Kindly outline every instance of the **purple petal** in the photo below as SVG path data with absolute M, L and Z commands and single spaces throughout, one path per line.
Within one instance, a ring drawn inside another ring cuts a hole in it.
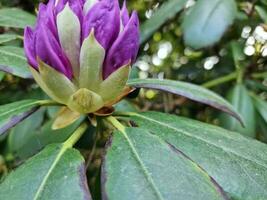
M 83 25 L 83 39 L 87 38 L 91 31 L 93 27 L 94 29 L 96 38 L 101 45 L 106 49 L 108 49 L 118 36 L 120 29 L 120 10 L 119 5 L 117 0 L 102 0 L 94 5 L 89 11 L 84 20 Z
M 139 47 L 139 40 L 140 36 L 139 29 L 139 22 L 138 17 L 136 12 L 133 12 L 133 13 L 128 23 L 123 31 L 119 36 L 115 42 L 110 49 L 105 60 L 103 74 L 104 79 L 105 79 L 111 74 L 118 69 L 126 64 L 131 61 L 133 63 L 136 59 Z
M 26 27 L 25 31 L 24 32 L 24 46 L 25 54 L 27 58 L 29 64 L 36 69 L 38 69 L 38 63 L 37 63 L 34 43 L 34 38 L 35 36 L 33 31 L 30 27 Z
M 127 1 L 124 1 L 123 6 L 121 12 L 121 17 L 123 26 L 125 27 L 129 21 L 129 17 L 130 19 L 129 14 L 129 13 L 127 9 L 126 2 Z
M 66 56 L 61 48 L 59 43 L 57 39 L 55 37 L 50 30 L 45 27 L 44 24 L 40 24 L 37 29 L 36 32 L 36 45 L 35 47 L 37 56 L 44 62 L 52 67 L 58 71 L 62 73 L 70 79 L 72 78 L 72 70 L 69 62 Z

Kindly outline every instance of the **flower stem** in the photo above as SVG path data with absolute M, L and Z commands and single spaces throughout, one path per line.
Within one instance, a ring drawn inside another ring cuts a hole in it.
M 202 86 L 206 88 L 211 88 L 217 86 L 221 84 L 235 80 L 238 76 L 238 72 L 234 72 L 230 74 L 216 79 L 203 84 Z
M 41 106 L 58 106 L 63 105 L 55 101 L 51 100 L 41 100 L 39 101 Z
M 267 72 L 264 72 L 260 73 L 256 73 L 252 74 L 252 77 L 256 79 L 263 79 L 267 78 Z
M 64 147 L 66 148 L 70 148 L 74 146 L 82 136 L 88 127 L 87 123 L 84 123 L 80 125 L 72 135 L 65 143 L 64 141 Z
M 117 129 L 121 132 L 124 133 L 125 132 L 125 128 L 115 117 L 111 116 L 110 116 L 106 118 L 107 120 L 108 121 Z

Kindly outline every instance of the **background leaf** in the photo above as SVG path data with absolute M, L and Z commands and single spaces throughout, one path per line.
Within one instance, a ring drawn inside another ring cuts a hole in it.
M 236 118 L 241 122 L 242 122 L 242 120 L 240 116 L 231 105 L 225 100 L 221 97 L 215 93 L 202 87 L 192 84 L 184 82 L 178 81 L 167 80 L 151 79 L 133 79 L 128 81 L 127 85 L 137 88 L 147 88 L 160 90 L 168 92 L 186 97 L 192 100 L 200 102 L 209 105 L 225 112 L 228 113 Z
M 15 102 L 14 103 L 3 105 L 0 106 L 0 135 L 2 134 L 10 128 L 14 126 L 26 118 L 38 109 L 40 105 L 40 101 L 38 100 L 25 100 L 21 101 Z
M 237 6 L 235 0 L 198 0 L 194 6 L 190 9 L 188 13 L 185 17 L 182 26 L 184 33 L 184 39 L 186 44 L 194 48 L 200 48 L 209 46 L 220 40 L 226 30 L 233 22 L 235 18 L 237 11 Z
M 23 48 L 10 46 L 3 46 L 1 47 L 0 48 L 0 70 L 4 71 L 11 74 L 15 75 L 22 78 L 32 78 L 32 76 L 30 70 L 29 71 L 28 66 L 26 58 L 24 55 L 24 51 Z
M 55 144 L 47 147 L 40 153 L 32 158 L 9 175 L 0 186 L 0 199 L 18 199 L 22 200 L 35 199 L 43 200 L 47 199 L 52 200 L 64 200 L 68 199 L 77 200 L 91 199 L 86 181 L 86 177 L 83 158 L 78 151 L 71 148 L 67 148 L 62 144 Z
M 168 20 L 174 17 L 175 17 L 176 14 L 182 10 L 184 6 L 187 1 L 185 0 L 169 0 L 165 2 L 164 2 L 160 8 L 154 13 L 152 17 L 142 24 L 141 29 L 141 44 L 143 43 L 151 37 L 155 31 L 156 31 Z
M 161 113 L 153 112 L 146 113 L 133 114 L 131 120 L 135 122 L 138 127 L 145 129 L 161 138 L 163 140 L 173 145 L 184 153 L 205 170 L 229 195 L 233 199 L 239 199 L 246 200 L 257 199 L 262 200 L 267 199 L 267 156 L 267 145 L 251 139 L 244 137 L 239 134 L 225 130 L 221 128 L 196 121 L 185 118 L 178 117 Z
M 244 123 L 245 127 L 241 126 L 239 122 L 236 120 L 226 115 L 222 115 L 220 118 L 221 124 L 223 127 L 233 131 L 236 131 L 243 134 L 244 135 L 252 137 L 255 137 L 256 133 L 256 132 L 255 109 L 253 103 L 253 102 L 245 86 L 238 84 L 233 89 L 229 91 L 228 95 L 228 99 L 232 104 L 237 111 L 241 114 L 244 120 Z
M 27 26 L 32 26 L 36 23 L 35 22 L 36 17 L 33 15 L 27 12 L 17 8 L 2 8 L 4 9 L 0 9 L 0 26 L 7 27 L 20 28 L 24 29 Z
M 18 35 L 14 34 L 1 34 L 0 37 L 0 44 L 2 44 L 10 41 L 15 40 L 18 38 Z
M 256 106 L 256 109 L 261 116 L 267 124 L 267 102 L 263 100 L 259 97 L 255 95 L 251 96 L 253 97 L 255 108 Z
M 104 185 L 106 193 L 104 199 L 115 200 L 121 199 L 126 200 L 136 199 L 141 200 L 167 199 L 171 200 L 175 199 L 178 200 L 203 199 L 208 200 L 225 199 L 220 188 L 214 183 L 206 173 L 194 163 L 188 159 L 181 153 L 156 136 L 151 134 L 145 130 L 137 128 L 128 128 L 122 132 L 115 132 L 111 146 L 108 150 L 102 174 L 102 180 L 105 180 Z

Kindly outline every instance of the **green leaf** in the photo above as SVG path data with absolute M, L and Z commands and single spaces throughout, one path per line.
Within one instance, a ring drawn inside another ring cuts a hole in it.
M 22 122 L 22 126 L 18 125 L 14 130 L 12 129 L 8 139 L 8 147 L 9 151 L 13 153 L 17 157 L 22 160 L 30 157 L 37 153 L 46 146 L 53 143 L 61 143 L 66 141 L 76 129 L 77 129 L 84 119 L 85 118 L 81 118 L 76 122 L 65 128 L 57 130 L 53 130 L 52 127 L 54 120 L 50 120 L 47 122 L 40 128 L 40 121 L 42 124 L 40 113 L 35 113 L 38 115 L 33 115 L 28 119 Z M 27 128 L 28 126 L 28 130 L 26 130 Z
M 4 79 L 5 75 L 5 73 L 0 71 L 0 82 Z
M 112 144 L 107 153 L 104 166 L 104 173 L 102 173 L 102 180 L 105 180 L 104 184 L 106 199 L 115 200 L 121 199 L 126 200 L 138 199 L 139 200 L 152 200 L 156 199 L 165 200 L 203 199 L 208 200 L 225 199 L 219 186 L 209 177 L 207 173 L 176 149 L 157 136 L 153 135 L 145 130 L 137 128 L 128 128 L 120 131 L 115 132 L 112 140 Z
M 233 199 L 251 200 L 252 199 L 263 200 L 267 199 L 267 145 L 233 132 L 228 131 L 221 128 L 192 120 L 162 113 L 152 112 L 146 113 L 132 114 L 131 120 L 139 127 L 147 130 L 156 135 L 165 141 L 171 144 L 184 153 L 205 170 L 229 195 Z
M 228 99 L 232 104 L 237 111 L 241 114 L 244 120 L 244 123 L 245 127 L 241 126 L 238 122 L 238 121 L 226 115 L 222 115 L 220 118 L 221 124 L 224 128 L 241 133 L 244 135 L 251 137 L 255 137 L 256 133 L 256 132 L 255 109 L 251 98 L 245 86 L 238 84 L 233 89 L 229 91 L 228 98 Z
M 24 56 L 24 52 L 23 48 L 8 46 L 4 46 L 0 47 L 0 71 L 4 71 L 6 72 L 22 78 L 32 78 L 32 76 L 28 66 L 26 57 Z
M 1 34 L 0 37 L 0 44 L 2 44 L 10 41 L 15 40 L 18 38 L 18 35 L 14 34 Z
M 254 103 L 254 105 L 256 109 L 261 116 L 265 121 L 267 124 L 267 102 L 263 100 L 259 97 L 255 95 L 252 95 Z
M 164 2 L 160 8 L 160 9 L 156 11 L 152 17 L 142 24 L 141 29 L 141 39 L 140 43 L 142 44 L 146 41 L 165 23 L 170 19 L 172 18 L 183 9 L 185 4 L 188 1 L 184 0 L 169 0 L 165 2 Z
M 62 144 L 55 144 L 47 147 L 40 153 L 32 158 L 9 175 L 0 186 L 0 199 L 25 200 L 33 199 L 43 200 L 47 199 L 52 200 L 67 200 L 65 199 L 78 200 L 91 199 L 87 184 L 84 164 L 84 160 L 78 151 L 71 148 L 67 148 Z
M 188 13 L 185 17 L 182 26 L 184 33 L 184 39 L 186 44 L 194 48 L 201 48 L 206 47 L 212 45 L 220 40 L 226 30 L 233 22 L 237 13 L 237 6 L 234 0 L 198 0 L 194 6 L 190 9 Z
M 10 128 L 14 126 L 19 123 L 30 115 L 38 109 L 41 104 L 41 101 L 39 100 L 22 100 L 24 101 L 19 101 L 14 103 L 3 105 L 0 106 L 0 135 L 4 133 Z
M 256 10 L 263 21 L 263 22 L 267 23 L 267 15 L 266 8 L 261 7 L 257 5 L 255 6 L 255 10 Z
M 160 90 L 183 96 L 195 101 L 196 101 L 209 105 L 225 112 L 233 116 L 239 120 L 241 122 L 243 121 L 242 120 L 240 116 L 231 105 L 225 100 L 221 97 L 215 93 L 202 87 L 192 84 L 184 82 L 178 81 L 167 80 L 151 79 L 133 79 L 128 81 L 128 85 L 133 87 L 140 88 L 148 88 Z
M 20 28 L 24 29 L 27 26 L 34 26 L 35 22 L 35 16 L 29 13 L 17 8 L 4 8 L 0 10 L 0 26 L 7 27 Z

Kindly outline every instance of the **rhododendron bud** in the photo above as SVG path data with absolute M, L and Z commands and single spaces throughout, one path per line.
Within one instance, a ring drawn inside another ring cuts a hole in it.
M 137 14 L 134 10 L 130 17 L 125 2 L 121 9 L 117 0 L 50 0 L 47 5 L 40 3 L 37 21 L 35 28 L 27 27 L 25 30 L 25 38 L 24 42 L 25 52 L 33 75 L 36 81 L 45 92 L 53 99 L 58 102 L 68 106 L 72 110 L 81 113 L 93 113 L 105 107 L 110 107 L 124 96 L 130 90 L 126 86 L 131 65 L 136 59 L 139 46 L 139 22 Z

